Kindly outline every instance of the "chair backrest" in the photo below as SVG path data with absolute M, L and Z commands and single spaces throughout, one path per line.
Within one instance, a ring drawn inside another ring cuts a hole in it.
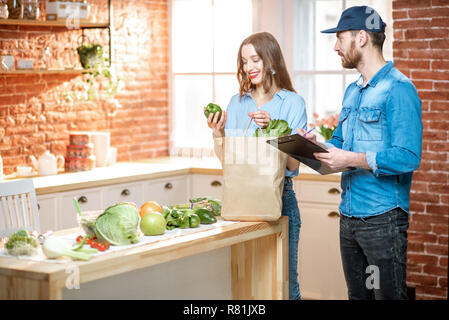
M 23 229 L 30 231 L 35 230 L 40 232 L 39 217 L 37 202 L 34 186 L 32 179 L 26 179 L 24 180 L 20 180 L 0 183 L 0 236 L 3 237 L 8 236 L 18 230 Z

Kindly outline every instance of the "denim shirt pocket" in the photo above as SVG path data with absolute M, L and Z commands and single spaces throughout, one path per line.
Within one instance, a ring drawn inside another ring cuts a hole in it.
M 358 118 L 358 126 L 357 135 L 356 139 L 366 141 L 375 141 L 382 140 L 382 116 L 381 118 L 382 110 L 377 107 L 361 107 L 360 112 Z
M 343 140 L 346 140 L 347 135 L 347 131 L 348 123 L 347 119 L 350 113 L 351 109 L 351 107 L 350 106 L 346 106 L 342 108 L 342 110 L 339 115 L 339 122 L 341 122 L 342 130 L 342 136 Z

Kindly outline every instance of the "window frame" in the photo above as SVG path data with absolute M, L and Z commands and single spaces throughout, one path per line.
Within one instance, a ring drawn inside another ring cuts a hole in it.
M 328 75 L 337 75 L 342 76 L 342 83 L 341 87 L 342 91 L 342 96 L 343 98 L 347 87 L 347 77 L 356 75 L 361 74 L 355 69 L 348 69 L 341 67 L 341 69 L 335 70 L 322 70 L 312 69 L 304 70 L 295 68 L 294 59 L 289 63 L 292 67 L 292 79 L 294 83 L 297 76 L 305 76 Z M 314 120 L 312 116 L 313 112 L 316 112 L 315 106 L 313 106 L 313 110 L 309 108 L 309 103 L 306 102 L 307 109 L 312 112 L 308 112 L 308 122 L 313 122 Z M 316 67 L 315 63 L 316 57 L 316 49 L 315 36 L 311 44 L 313 48 L 313 62 L 314 68 Z M 312 23 L 315 27 L 316 11 L 316 0 L 309 0 L 313 2 L 313 16 Z M 348 8 L 348 0 L 332 0 L 335 1 L 340 1 L 342 6 L 342 12 Z M 293 42 L 294 40 L 295 32 L 293 31 L 290 36 Z M 296 49 L 294 46 L 292 55 L 295 56 Z M 335 110 L 334 114 L 340 112 L 340 110 Z M 295 89 L 300 93 L 299 87 Z M 295 20 L 296 16 L 294 13 L 293 20 Z M 392 23 L 387 25 L 392 28 Z M 320 117 L 329 115 L 320 115 Z
M 212 71 L 210 72 L 173 72 L 173 58 L 172 54 L 173 40 L 172 34 L 173 34 L 172 26 L 173 10 L 173 0 L 169 0 L 168 3 L 168 27 L 169 43 L 168 48 L 169 74 L 167 78 L 168 82 L 168 103 L 169 109 L 168 116 L 169 126 L 168 124 L 169 136 L 169 156 L 192 157 L 208 158 L 215 157 L 213 146 L 210 148 L 198 148 L 179 146 L 176 145 L 173 139 L 173 126 L 174 98 L 175 94 L 174 89 L 174 84 L 176 76 L 210 76 L 212 79 L 212 101 L 216 101 L 216 76 L 230 76 L 237 77 L 237 70 L 230 72 L 215 71 L 215 45 L 216 39 L 212 36 Z M 214 20 L 214 0 L 210 0 L 212 3 L 211 9 L 212 20 Z M 212 23 L 212 35 L 214 35 L 214 26 Z M 253 14 L 254 12 L 254 0 L 251 0 L 253 4 Z M 252 28 L 254 30 L 254 20 Z

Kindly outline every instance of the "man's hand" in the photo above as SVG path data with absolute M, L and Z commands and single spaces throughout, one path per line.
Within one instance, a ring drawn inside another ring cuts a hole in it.
M 342 169 L 348 167 L 357 167 L 367 169 L 371 169 L 368 164 L 366 160 L 366 155 L 363 153 L 359 153 L 347 151 L 337 148 L 330 148 L 327 153 L 314 153 L 314 156 L 319 160 L 333 169 Z
M 311 133 L 306 134 L 306 132 L 308 132 L 302 129 L 298 128 L 296 131 L 299 135 L 303 136 L 309 140 L 311 140 L 311 141 L 316 143 L 317 141 L 316 135 L 310 132 Z M 305 133 L 306 135 L 304 136 Z

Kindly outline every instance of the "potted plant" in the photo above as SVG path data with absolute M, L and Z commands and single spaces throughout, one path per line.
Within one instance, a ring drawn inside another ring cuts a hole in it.
M 99 44 L 84 44 L 77 47 L 77 52 L 79 56 L 80 62 L 87 75 L 86 82 L 87 83 L 86 88 L 87 92 L 83 94 L 74 92 L 70 93 L 65 93 L 65 98 L 68 100 L 94 100 L 98 98 L 100 92 L 100 98 L 106 98 L 110 99 L 117 94 L 121 80 L 115 76 L 111 68 L 109 58 L 104 54 L 103 47 Z M 105 79 L 107 79 L 107 87 L 102 88 L 101 84 Z
M 79 54 L 81 64 L 84 69 L 90 69 L 102 63 L 103 57 L 103 49 L 101 45 L 97 44 L 88 44 L 86 45 L 82 45 L 77 48 L 78 56 Z
M 315 123 L 309 125 L 312 127 L 315 127 L 324 138 L 326 142 L 327 141 L 331 139 L 334 131 L 335 131 L 338 125 L 338 123 L 339 113 L 328 116 L 330 117 L 319 119 L 319 115 L 317 113 L 313 113 L 313 116 L 315 120 Z

